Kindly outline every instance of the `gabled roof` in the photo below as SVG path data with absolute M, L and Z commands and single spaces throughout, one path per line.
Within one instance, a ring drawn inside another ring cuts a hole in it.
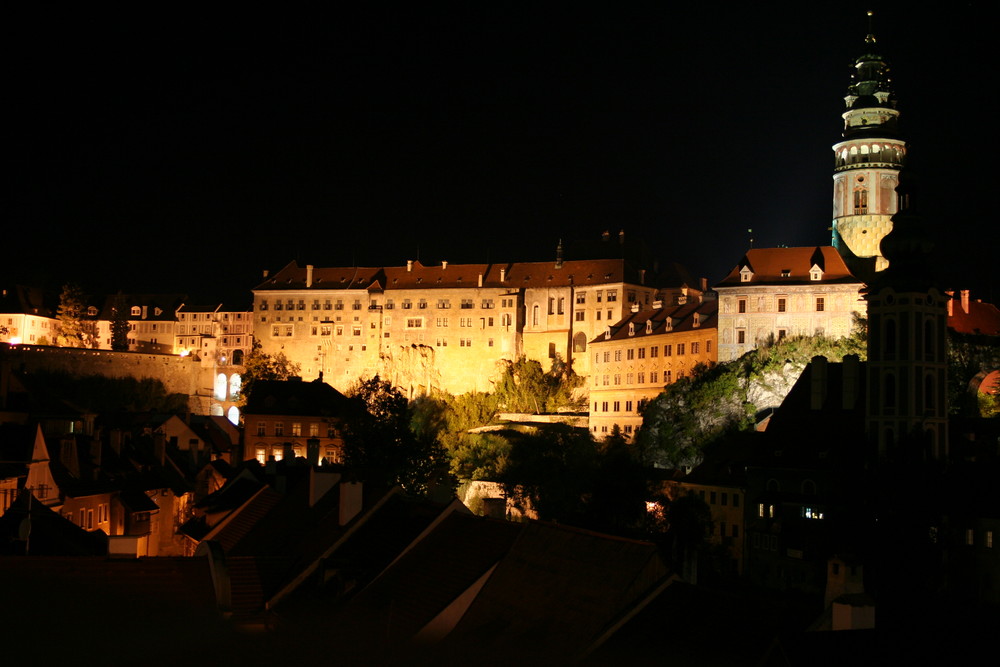
M 55 317 L 56 309 L 53 303 L 46 303 L 46 296 L 42 289 L 17 284 L 13 288 L 0 290 L 0 314 L 18 314 L 33 315 L 41 317 Z
M 783 285 L 861 283 L 848 269 L 839 253 L 831 246 L 819 246 L 815 247 L 773 248 L 750 249 L 733 269 L 716 287 L 723 287 L 757 285 Z M 814 266 L 822 271 L 821 280 L 812 280 L 810 274 Z M 752 274 L 748 281 L 742 280 L 741 273 L 747 267 Z
M 623 319 L 609 327 L 611 335 L 601 334 L 593 340 L 591 344 L 629 339 L 642 339 L 649 336 L 709 329 L 715 329 L 717 325 L 718 301 L 713 299 L 696 303 L 692 303 L 666 308 L 644 310 L 630 313 Z M 652 324 L 647 332 L 647 321 Z M 696 314 L 699 325 L 695 325 Z
M 122 294 L 122 299 L 126 310 L 125 317 L 130 320 L 159 321 L 176 321 L 176 310 L 183 305 L 186 296 L 182 294 Z M 107 295 L 98 317 L 102 320 L 112 320 L 114 307 L 119 295 Z M 131 310 L 136 307 L 140 307 L 140 315 L 133 315 Z
M 311 287 L 324 290 L 345 289 L 366 289 L 377 280 L 384 282 L 384 276 L 380 267 L 313 267 Z M 299 266 L 297 261 L 293 261 L 272 276 L 268 277 L 254 288 L 255 291 L 278 290 L 292 289 L 297 290 L 306 289 L 308 268 Z
M 614 283 L 657 285 L 651 272 L 642 271 L 624 259 L 599 259 L 595 260 L 573 260 L 562 262 L 528 262 L 477 264 L 453 264 L 447 262 L 426 266 L 416 259 L 403 266 L 382 267 L 312 268 L 312 287 L 318 290 L 351 289 L 377 290 L 477 287 L 501 288 L 585 287 Z M 306 289 L 308 269 L 293 262 L 255 287 L 254 291 Z M 683 267 L 673 263 L 656 277 L 667 282 L 663 286 L 698 285 Z
M 313 416 L 340 416 L 346 410 L 349 399 L 329 385 L 319 380 L 304 382 L 296 380 L 262 380 L 253 383 L 243 411 L 244 415 L 290 415 Z
M 947 326 L 954 331 L 961 333 L 1000 336 L 1000 310 L 993 304 L 970 299 L 967 291 L 962 291 L 959 299 L 952 296 L 947 321 Z

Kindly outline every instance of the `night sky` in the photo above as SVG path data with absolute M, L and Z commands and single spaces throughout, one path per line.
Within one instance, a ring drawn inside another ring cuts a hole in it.
M 289 261 L 327 265 L 529 260 L 554 258 L 556 242 L 598 236 L 604 229 L 646 239 L 656 253 L 716 282 L 742 257 L 752 227 L 757 246 L 828 244 L 832 193 L 832 144 L 840 139 L 844 92 L 868 27 L 864 12 L 816 2 L 790 6 L 751 2 L 734 10 L 714 2 L 679 11 L 666 3 L 638 8 L 477 2 L 460 11 L 417 4 L 359 12 L 205 14 L 144 6 L 141 13 L 35 13 L 10 21 L 5 98 L 7 162 L 12 173 L 0 244 L 0 281 L 49 287 L 73 279 L 93 294 L 118 290 L 187 292 L 196 300 L 242 301 L 246 306 L 263 269 L 277 270 Z M 985 236 L 997 133 L 992 51 L 987 55 L 985 3 L 950 3 L 947 10 L 919 10 L 914 3 L 877 7 L 874 33 L 893 68 L 902 124 L 922 186 L 915 199 L 940 232 L 945 287 L 973 287 L 975 296 L 995 300 L 997 243 Z

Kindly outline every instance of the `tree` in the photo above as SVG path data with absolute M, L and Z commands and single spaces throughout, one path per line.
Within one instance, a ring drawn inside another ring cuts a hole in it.
M 574 395 L 575 390 L 583 384 L 583 379 L 575 374 L 570 365 L 565 363 L 557 356 L 553 361 L 549 372 L 544 372 L 539 361 L 529 360 L 522 356 L 515 361 L 504 360 L 500 362 L 500 371 L 495 384 L 495 393 L 500 406 L 510 412 L 533 413 L 553 413 L 561 409 L 580 407 L 580 402 Z
M 347 393 L 352 400 L 352 408 L 346 420 L 344 436 L 344 462 L 358 477 L 377 486 L 399 485 L 407 492 L 416 495 L 428 495 L 433 491 L 444 488 L 453 493 L 455 485 L 454 479 L 449 472 L 447 455 L 431 432 L 416 435 L 411 429 L 411 413 L 407 400 L 400 391 L 377 376 L 361 381 Z
M 119 291 L 113 300 L 111 311 L 111 349 L 117 351 L 127 351 L 129 347 L 128 338 L 129 326 L 124 295 Z
M 300 364 L 292 362 L 281 352 L 273 356 L 264 352 L 259 342 L 254 339 L 250 352 L 244 357 L 244 372 L 242 377 L 241 402 L 245 405 L 246 397 L 250 395 L 254 382 L 261 380 L 285 380 L 300 373 Z
M 59 323 L 59 333 L 56 339 L 57 345 L 65 347 L 85 347 L 89 344 L 88 335 L 82 317 L 85 306 L 85 297 L 80 287 L 72 284 L 67 284 L 63 286 L 57 311 L 57 319 Z

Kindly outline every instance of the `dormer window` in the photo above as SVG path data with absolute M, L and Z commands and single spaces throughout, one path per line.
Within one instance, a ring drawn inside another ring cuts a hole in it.
M 782 269 L 780 274 L 782 278 L 787 278 L 791 277 L 791 270 L 789 269 Z
M 611 330 L 610 326 L 606 328 L 605 333 L 605 340 L 607 340 L 611 338 Z
M 90 306 L 87 311 L 88 315 L 88 316 L 93 317 L 97 316 L 98 312 L 97 308 L 94 306 Z
M 132 306 L 130 312 L 132 316 L 140 316 L 141 314 L 141 308 L 138 306 Z
M 650 335 L 653 331 L 653 323 L 650 319 L 646 323 L 646 333 Z
M 814 265 L 810 270 L 810 281 L 818 281 L 822 280 L 823 275 L 823 271 L 818 265 Z
M 629 325 L 629 331 L 628 335 L 630 336 L 634 336 L 635 334 L 635 328 L 634 323 L 630 322 Z
M 740 278 L 741 282 L 750 282 L 753 276 L 753 272 L 749 266 L 750 265 L 745 265 L 740 271 Z
M 666 331 L 672 331 L 673 327 L 673 318 L 669 317 L 668 316 L 665 320 L 665 327 Z
M 695 327 L 699 327 L 700 325 L 700 314 L 696 312 L 694 313 L 693 314 L 693 319 L 692 326 Z

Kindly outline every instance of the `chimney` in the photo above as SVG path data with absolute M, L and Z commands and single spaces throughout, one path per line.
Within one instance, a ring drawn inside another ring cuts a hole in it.
M 555 268 L 558 269 L 562 268 L 563 264 L 563 248 L 562 241 L 560 238 L 556 251 L 556 257 Z
M 646 270 L 644 269 L 640 269 L 639 272 L 639 280 L 640 284 L 644 285 L 645 283 L 645 276 Z
M 447 268 L 448 263 L 446 260 L 442 260 L 441 265 L 442 270 L 446 270 Z
M 269 270 L 265 269 L 262 272 L 264 278 L 266 279 L 269 275 Z
M 482 288 L 483 284 L 483 274 L 481 273 L 479 274 L 478 275 L 478 287 Z
M 966 289 L 960 291 L 961 303 L 962 309 L 965 314 L 969 314 L 969 305 L 970 291 Z
M 305 286 L 308 288 L 312 286 L 313 280 L 313 272 L 314 266 L 310 264 L 306 264 L 306 273 Z
M 850 410 L 854 408 L 857 397 L 857 393 L 859 380 L 859 359 L 858 355 L 850 354 L 844 356 L 842 364 L 843 373 L 842 382 L 842 407 L 846 410 Z
M 500 281 L 502 284 L 505 280 L 506 275 L 506 271 L 505 268 L 500 268 Z
M 811 362 L 811 403 L 810 408 L 813 410 L 818 410 L 822 408 L 826 398 L 828 377 L 828 360 L 823 356 L 814 356 Z
M 954 292 L 952 291 L 944 291 L 948 298 L 947 301 L 947 317 L 953 317 L 954 304 L 953 306 Z
M 317 466 L 319 462 L 320 442 L 318 438 L 310 438 L 306 440 L 307 460 L 310 466 Z
M 312 507 L 324 497 L 337 483 L 341 481 L 342 477 L 339 473 L 331 472 L 321 472 L 314 466 L 309 469 L 309 506 Z
M 407 272 L 412 272 L 413 264 L 413 260 L 407 260 Z
M 164 433 L 158 431 L 153 434 L 153 451 L 156 462 L 162 467 L 165 463 L 165 458 L 166 438 Z
M 347 483 L 343 482 L 340 485 L 339 524 L 343 526 L 350 522 L 353 518 L 359 514 L 362 508 L 362 484 L 358 482 Z

